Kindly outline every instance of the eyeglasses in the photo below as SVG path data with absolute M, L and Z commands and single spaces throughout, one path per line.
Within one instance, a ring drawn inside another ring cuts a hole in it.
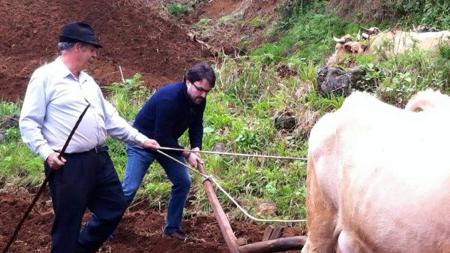
M 197 90 L 201 92 L 208 93 L 210 92 L 210 89 L 205 89 L 202 87 L 200 87 L 191 82 L 190 82 Z

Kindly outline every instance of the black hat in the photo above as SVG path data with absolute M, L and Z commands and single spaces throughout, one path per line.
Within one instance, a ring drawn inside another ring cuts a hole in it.
M 97 40 L 93 29 L 91 26 L 85 23 L 81 22 L 72 22 L 65 25 L 64 26 L 59 37 L 59 41 L 62 42 L 84 42 L 92 45 L 98 48 L 102 47 Z

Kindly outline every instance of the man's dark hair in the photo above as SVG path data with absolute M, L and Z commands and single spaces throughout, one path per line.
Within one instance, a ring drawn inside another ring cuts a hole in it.
M 198 63 L 188 70 L 186 72 L 184 79 L 184 81 L 188 80 L 192 83 L 206 79 L 211 87 L 212 89 L 215 85 L 215 82 L 216 78 L 215 73 L 211 66 L 209 64 L 205 63 Z

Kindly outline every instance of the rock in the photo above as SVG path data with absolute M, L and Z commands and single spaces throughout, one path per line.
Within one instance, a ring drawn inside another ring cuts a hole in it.
M 212 151 L 219 152 L 224 152 L 226 151 L 226 147 L 224 143 L 219 143 L 221 142 L 217 143 L 216 143 L 213 148 Z
M 15 114 L 11 115 L 8 115 L 0 117 L 0 129 L 16 128 L 19 127 L 19 115 Z
M 363 91 L 373 92 L 375 88 L 375 84 L 372 82 L 364 80 L 364 76 L 366 75 L 366 70 L 359 68 L 354 68 L 347 71 L 341 68 L 337 67 L 332 67 L 326 66 L 320 68 L 317 77 L 318 88 L 320 94 L 329 96 L 331 95 L 338 96 L 340 95 L 347 96 L 351 93 L 352 89 Z
M 342 95 L 346 96 L 350 94 L 351 90 L 351 75 L 344 71 L 342 68 L 325 66 L 320 68 L 317 77 L 317 82 L 319 87 L 319 93 L 323 95 Z
M 277 130 L 280 130 L 293 131 L 297 125 L 297 120 L 293 112 L 289 111 L 285 109 L 276 113 L 274 117 L 274 125 Z
M 259 216 L 272 216 L 276 214 L 277 209 L 276 205 L 274 203 L 264 202 L 259 205 L 256 210 L 256 214 Z

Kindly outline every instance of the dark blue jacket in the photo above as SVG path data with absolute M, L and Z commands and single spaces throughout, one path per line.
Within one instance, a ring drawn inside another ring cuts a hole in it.
M 188 129 L 191 148 L 197 147 L 201 148 L 203 132 L 203 115 L 206 103 L 206 100 L 199 104 L 193 103 L 187 93 L 187 85 L 183 82 L 178 82 L 163 86 L 148 100 L 138 113 L 134 122 L 133 126 L 146 136 L 153 139 L 157 140 L 161 146 L 166 147 L 182 148 L 178 142 L 179 137 Z

